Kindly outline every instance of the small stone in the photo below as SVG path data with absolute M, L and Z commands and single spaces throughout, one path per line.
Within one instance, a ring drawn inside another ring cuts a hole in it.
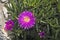
M 1 2 L 6 3 L 9 1 L 7 0 L 1 0 Z

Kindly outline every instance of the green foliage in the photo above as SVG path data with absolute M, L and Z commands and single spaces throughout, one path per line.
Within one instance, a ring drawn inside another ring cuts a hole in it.
M 15 27 L 13 30 L 14 33 L 16 37 L 15 36 L 14 40 L 30 40 L 28 39 L 33 40 L 41 40 L 39 39 L 44 40 L 60 40 L 59 36 L 60 38 L 60 33 L 59 35 L 60 31 L 60 0 L 10 0 L 9 2 L 9 6 L 5 5 L 7 7 L 8 13 L 12 14 L 11 15 L 11 19 L 15 20 L 15 24 L 16 22 Z M 21 12 L 25 10 L 32 11 L 33 12 L 35 17 L 36 17 L 36 24 L 34 28 L 29 30 L 25 30 L 18 28 L 19 26 L 17 23 L 16 19 Z M 41 39 L 38 34 L 38 32 L 41 32 L 39 31 L 45 31 L 46 33 L 46 34 L 45 38 Z M 27 38 L 29 35 L 30 38 L 29 39 Z M 10 4 L 11 4 L 11 5 L 10 6 Z M 44 29 L 45 29 L 46 30 L 44 30 Z M 27 35 L 28 35 L 28 36 L 27 37 Z M 12 38 L 12 40 L 13 40 L 13 39 Z
M 57 6 L 59 13 L 60 11 L 60 0 L 58 0 L 58 2 Z

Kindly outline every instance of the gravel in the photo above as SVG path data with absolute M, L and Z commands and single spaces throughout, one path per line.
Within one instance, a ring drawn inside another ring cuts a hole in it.
M 6 31 L 5 33 L 2 29 L 4 26 L 6 19 L 5 21 L 4 13 L 7 13 L 2 11 L 6 11 L 7 10 L 3 10 L 4 4 L 0 3 L 0 40 L 8 40 L 8 37 L 6 35 Z M 6 16 L 8 17 L 7 14 Z

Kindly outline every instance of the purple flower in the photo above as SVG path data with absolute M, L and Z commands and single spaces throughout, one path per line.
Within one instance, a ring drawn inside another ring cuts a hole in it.
M 5 23 L 5 25 L 4 29 L 7 30 L 12 30 L 14 26 L 14 23 L 11 19 L 9 20 Z
M 19 14 L 18 18 L 18 22 L 21 28 L 28 29 L 32 28 L 34 26 L 35 22 L 35 18 L 32 12 L 28 11 L 23 11 L 23 12 Z
M 45 32 L 39 32 L 39 34 L 40 38 L 44 38 L 45 36 Z

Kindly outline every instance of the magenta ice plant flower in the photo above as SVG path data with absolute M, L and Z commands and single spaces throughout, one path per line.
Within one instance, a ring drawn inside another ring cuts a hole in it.
M 9 19 L 5 24 L 5 25 L 4 29 L 7 30 L 12 30 L 14 26 L 14 24 L 13 20 Z
M 38 33 L 40 37 L 40 38 L 44 38 L 45 36 L 45 32 L 40 32 Z
M 28 11 L 24 11 L 18 15 L 18 22 L 21 28 L 25 29 L 29 29 L 33 27 L 34 27 L 35 21 L 35 17 L 32 12 Z

